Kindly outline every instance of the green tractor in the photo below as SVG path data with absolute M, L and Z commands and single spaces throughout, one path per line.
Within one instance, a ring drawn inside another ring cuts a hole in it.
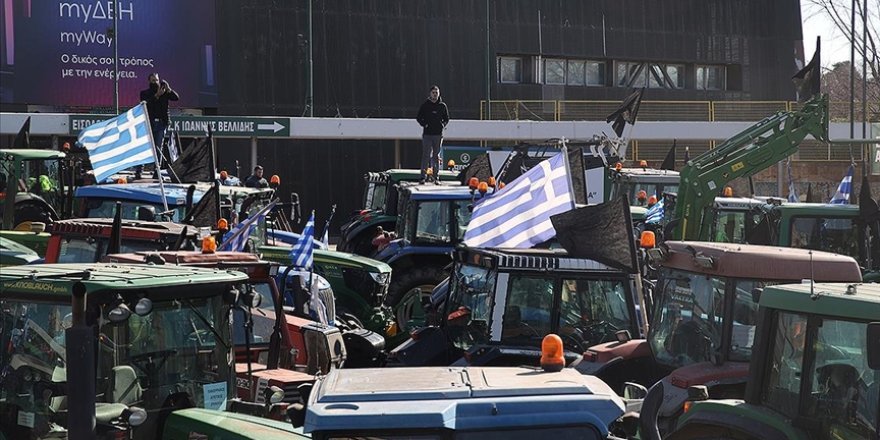
M 0 150 L 0 199 L 4 202 L 0 206 L 2 217 L 2 229 L 7 230 L 16 229 L 29 231 L 31 222 L 49 224 L 71 212 L 73 203 L 72 192 L 73 175 L 67 176 L 74 168 L 65 153 L 52 150 L 20 149 Z
M 760 306 L 745 398 L 709 400 L 704 386 L 693 386 L 688 389 L 689 401 L 675 431 L 665 438 L 671 440 L 720 438 L 744 440 L 773 439 L 798 440 L 851 439 L 877 439 L 880 418 L 880 289 L 877 284 L 804 283 L 772 286 L 752 292 Z M 642 431 L 642 438 L 657 439 L 659 433 Z M 660 399 L 646 399 L 642 407 L 661 404 Z

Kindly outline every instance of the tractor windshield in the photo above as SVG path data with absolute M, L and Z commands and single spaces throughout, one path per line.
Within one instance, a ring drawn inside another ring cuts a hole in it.
M 880 371 L 870 369 L 867 364 L 867 351 L 866 323 L 828 319 L 818 319 L 809 322 L 806 315 L 781 312 L 776 317 L 771 344 L 768 374 L 761 398 L 764 404 L 792 419 L 797 417 L 809 420 L 819 426 L 827 438 L 875 438 L 877 434 L 878 418 L 878 402 L 880 398 Z M 809 379 L 806 396 L 800 398 L 804 379 Z M 801 414 L 801 407 L 807 412 Z
M 720 346 L 721 340 L 725 279 L 708 277 L 706 275 L 670 270 L 663 273 L 660 280 L 659 304 L 655 315 L 656 323 L 650 328 L 649 341 L 657 362 L 675 368 L 699 362 L 708 361 Z
M 416 210 L 408 212 L 405 216 L 414 213 L 416 217 L 414 221 L 410 219 L 403 219 L 401 223 L 404 229 L 401 235 L 416 244 L 429 245 L 448 245 L 460 240 L 467 228 L 471 215 L 467 200 L 457 201 L 432 201 L 419 201 Z
M 383 182 L 369 182 L 366 187 L 364 198 L 364 209 L 371 210 L 384 210 L 386 198 L 387 184 Z
M 5 300 L 0 297 L 0 402 L 18 407 L 19 411 L 36 413 L 48 418 L 54 410 L 60 410 L 55 399 L 48 407 L 40 404 L 41 400 L 32 398 L 34 387 L 39 381 L 54 382 L 66 382 L 65 329 L 71 326 L 72 317 L 70 305 L 37 303 L 31 301 Z
M 825 251 L 859 258 L 859 251 L 858 228 L 853 225 L 852 219 L 846 218 L 800 217 L 795 217 L 791 219 L 790 238 L 791 247 Z
M 109 238 L 80 237 L 62 238 L 57 263 L 90 263 L 99 261 L 106 254 L 109 241 Z M 132 253 L 146 251 L 164 250 L 168 247 L 163 244 L 152 241 L 137 240 L 129 239 L 122 239 L 120 253 Z
M 186 206 L 177 206 L 169 205 L 170 213 L 170 217 L 161 215 L 165 208 L 160 204 L 155 205 L 144 202 L 122 202 L 122 219 L 149 221 L 165 221 L 180 222 L 185 216 Z M 116 200 L 96 199 L 91 199 L 86 202 L 86 209 L 83 216 L 90 218 L 112 218 L 115 216 L 116 204 Z
M 217 396 L 228 396 L 231 358 L 230 314 L 220 295 L 210 297 L 183 299 L 153 300 L 151 311 L 143 316 L 133 313 L 124 321 L 116 324 L 104 318 L 99 330 L 97 354 L 97 372 L 99 378 L 125 377 L 130 374 L 133 382 L 129 386 L 142 396 L 146 410 L 162 408 L 169 395 L 184 394 L 192 406 L 209 407 Z M 111 303 L 101 306 L 102 316 L 106 316 L 115 305 Z
M 631 203 L 636 204 L 638 201 L 638 195 L 640 191 L 645 191 L 648 197 L 655 196 L 661 200 L 664 193 L 678 193 L 678 184 L 645 182 L 639 181 L 632 181 L 623 185 L 623 190 L 628 196 Z
M 489 322 L 491 318 L 493 299 L 497 274 L 493 271 L 483 267 L 467 265 L 458 265 L 456 270 L 453 274 L 450 286 L 450 299 L 447 322 L 451 329 L 465 327 L 463 332 L 450 332 L 454 337 L 454 343 L 458 348 L 466 349 L 475 344 L 488 342 Z

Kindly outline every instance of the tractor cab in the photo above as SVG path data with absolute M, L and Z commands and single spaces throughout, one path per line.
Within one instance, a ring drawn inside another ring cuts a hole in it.
M 633 276 L 588 259 L 571 257 L 562 249 L 456 249 L 448 296 L 442 309 L 437 312 L 437 325 L 413 330 L 411 339 L 393 351 L 392 356 L 404 365 L 450 365 L 501 366 L 538 365 L 543 337 L 551 333 L 558 333 L 565 345 L 566 364 L 570 366 L 577 364 L 591 346 L 641 335 L 636 305 L 637 301 Z M 648 365 L 621 365 L 620 378 Z M 624 382 L 611 380 L 608 385 L 622 387 Z
M 40 222 L 47 225 L 59 219 L 65 211 L 64 206 L 71 207 L 67 195 L 72 188 L 73 179 L 65 178 L 65 171 L 72 168 L 65 163 L 66 153 L 52 150 L 20 149 L 0 150 L 0 201 L 0 214 L 2 214 L 2 229 L 8 230 L 17 229 L 20 224 L 31 222 Z
M 391 265 L 393 271 L 385 303 L 394 310 L 398 325 L 405 330 L 410 329 L 410 321 L 425 323 L 420 307 L 413 307 L 448 275 L 446 268 L 452 261 L 450 255 L 456 245 L 461 242 L 470 220 L 474 203 L 485 195 L 474 188 L 463 186 L 405 184 L 400 187 L 399 213 L 397 223 L 397 238 L 379 247 L 374 258 Z
M 877 439 L 880 422 L 880 288 L 875 284 L 847 283 L 804 283 L 770 286 L 756 293 L 759 309 L 745 397 L 738 399 L 715 398 L 697 389 L 689 390 L 688 409 L 673 432 L 666 439 L 714 438 L 808 440 L 845 439 Z
M 261 260 L 254 254 L 238 252 L 216 252 L 204 251 L 159 251 L 107 255 L 102 261 L 110 263 L 172 265 L 232 270 L 248 274 L 248 280 L 235 288 L 246 293 L 251 302 L 233 309 L 233 340 L 235 344 L 238 398 L 252 402 L 263 400 L 261 394 L 267 386 L 277 386 L 284 391 L 284 401 L 289 403 L 298 399 L 297 386 L 312 380 L 314 374 L 325 374 L 332 368 L 342 366 L 346 359 L 345 346 L 337 343 L 343 340 L 339 330 L 287 312 L 282 294 L 275 281 L 279 268 L 277 264 Z
M 860 282 L 861 278 L 858 264 L 850 257 L 824 252 L 763 246 L 721 243 L 667 241 L 659 248 L 649 251 L 649 259 L 660 268 L 655 293 L 655 309 L 647 341 L 658 371 L 665 375 L 663 404 L 659 408 L 659 424 L 661 432 L 670 432 L 682 413 L 689 386 L 704 385 L 711 396 L 742 397 L 748 375 L 749 361 L 753 356 L 758 306 L 752 292 L 767 286 L 804 280 Z
M 87 218 L 83 219 L 60 220 L 52 225 L 45 257 L 46 263 L 88 263 L 100 261 L 102 257 L 108 253 L 113 226 L 113 218 Z M 123 220 L 120 229 L 120 252 L 136 252 L 177 249 L 190 250 L 200 249 L 200 236 L 207 234 L 211 231 L 176 223 L 130 220 Z
M 626 194 L 632 206 L 646 207 L 649 197 L 654 196 L 656 201 L 661 200 L 664 193 L 677 193 L 680 180 L 678 171 L 648 168 L 646 163 L 644 168 L 610 168 L 611 195 L 608 200 L 612 200 L 622 194 Z
M 376 252 L 371 242 L 376 234 L 376 228 L 381 226 L 383 230 L 390 233 L 395 231 L 398 213 L 399 185 L 403 182 L 417 182 L 421 177 L 419 169 L 390 169 L 382 172 L 370 172 L 364 175 L 365 185 L 362 208 L 352 213 L 351 217 L 341 228 L 341 242 L 336 246 L 338 250 L 369 256 Z M 440 171 L 439 176 L 441 181 L 448 182 L 457 181 L 457 173 L 450 171 Z
M 4 268 L 0 276 L 0 396 L 0 432 L 8 439 L 43 438 L 58 435 L 74 438 L 116 438 L 161 439 L 160 430 L 167 415 L 177 409 L 193 407 L 224 410 L 235 395 L 230 311 L 246 297 L 235 287 L 248 279 L 240 272 L 164 265 L 115 265 L 93 264 L 20 266 Z

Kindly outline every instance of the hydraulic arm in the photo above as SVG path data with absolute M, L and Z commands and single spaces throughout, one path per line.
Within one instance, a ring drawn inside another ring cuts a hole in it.
M 680 173 L 680 187 L 676 198 L 674 219 L 679 220 L 673 231 L 674 239 L 687 240 L 707 239 L 712 219 L 707 210 L 713 203 L 714 199 L 725 185 L 736 178 L 750 176 L 768 168 L 796 152 L 800 144 L 808 134 L 820 141 L 828 142 L 828 105 L 827 96 L 817 95 L 798 110 L 777 113 L 759 122 L 714 148 L 688 162 Z

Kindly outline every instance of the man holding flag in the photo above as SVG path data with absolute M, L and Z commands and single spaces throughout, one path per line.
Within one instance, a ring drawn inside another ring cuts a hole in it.
M 92 165 L 95 178 L 98 184 L 117 172 L 132 167 L 156 162 L 154 147 L 154 142 L 145 103 L 142 102 L 121 115 L 111 119 L 91 125 L 82 131 L 79 135 L 77 143 L 87 150 Z

